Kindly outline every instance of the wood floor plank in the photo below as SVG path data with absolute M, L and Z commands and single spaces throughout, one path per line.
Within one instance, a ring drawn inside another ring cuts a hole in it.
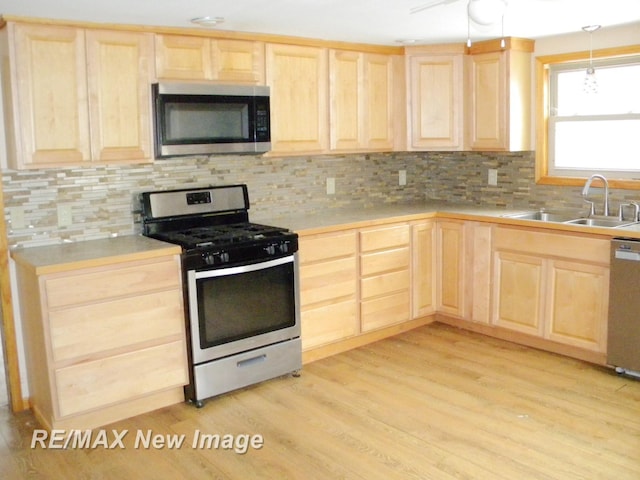
M 107 426 L 106 430 L 129 431 L 123 448 L 81 448 L 61 450 L 30 448 L 32 433 L 38 426 L 30 412 L 14 415 L 0 409 L 0 479 L 190 479 L 243 480 L 255 478 L 281 480 L 368 479 L 500 480 L 504 479 L 567 480 L 637 480 L 640 476 L 640 382 L 616 375 L 601 367 L 439 324 L 434 324 L 305 365 L 301 378 L 282 377 L 208 400 L 200 410 L 187 403 L 176 405 Z M 265 446 L 239 453 L 233 449 L 198 448 L 191 445 L 196 432 L 207 435 L 262 435 Z M 166 438 L 185 438 L 180 448 L 135 448 L 136 436 L 147 432 Z

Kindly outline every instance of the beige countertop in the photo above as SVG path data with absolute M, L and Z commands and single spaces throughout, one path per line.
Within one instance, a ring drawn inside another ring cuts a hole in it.
M 610 238 L 621 237 L 640 238 L 640 224 L 621 228 L 596 227 L 510 218 L 504 215 L 533 210 L 525 208 L 520 209 L 455 204 L 443 202 L 422 202 L 418 203 L 381 205 L 369 207 L 349 207 L 330 209 L 314 214 L 294 214 L 259 220 L 252 218 L 252 220 L 288 228 L 302 236 L 354 228 L 359 228 L 397 221 L 410 221 L 439 216 L 467 220 L 484 221 L 508 225 L 535 227 L 559 231 L 605 236 Z M 576 213 L 578 218 L 581 213 Z
M 486 221 L 500 224 L 541 228 L 552 230 L 605 236 L 610 238 L 617 237 L 640 238 L 640 224 L 622 228 L 602 228 L 542 221 L 505 218 L 504 215 L 527 211 L 527 209 L 510 209 L 495 207 L 460 205 L 442 202 L 422 202 L 420 203 L 380 205 L 373 207 L 350 207 L 331 209 L 314 214 L 295 214 L 266 218 L 250 218 L 254 222 L 270 224 L 288 228 L 303 236 L 347 229 L 379 225 L 384 223 L 410 221 L 439 216 L 463 220 Z M 34 269 L 37 274 L 55 273 L 74 269 L 105 265 L 119 262 L 141 260 L 167 255 L 179 254 L 181 250 L 179 246 L 138 235 L 111 238 L 46 246 L 15 249 L 11 251 L 12 258 L 19 264 Z
M 62 243 L 54 245 L 15 249 L 11 251 L 11 257 L 19 264 L 24 267 L 34 269 L 36 274 L 40 275 L 122 262 L 140 260 L 181 253 L 181 247 L 139 235 L 131 235 L 111 238 L 70 243 Z

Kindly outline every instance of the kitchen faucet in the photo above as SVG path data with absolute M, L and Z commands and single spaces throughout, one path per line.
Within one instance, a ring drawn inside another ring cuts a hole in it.
M 582 195 L 585 199 L 586 202 L 590 203 L 590 209 L 589 216 L 595 215 L 595 210 L 594 203 L 586 198 L 588 194 L 593 180 L 597 178 L 601 180 L 604 186 L 604 191 L 603 216 L 609 216 L 609 201 L 608 182 L 606 178 L 602 175 L 598 174 L 592 174 L 589 178 L 585 184 L 582 191 Z

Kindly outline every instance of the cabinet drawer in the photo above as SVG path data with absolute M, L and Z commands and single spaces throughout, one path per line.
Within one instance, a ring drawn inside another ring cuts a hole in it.
M 54 311 L 49 314 L 49 324 L 54 362 L 93 354 L 107 350 L 124 347 L 138 343 L 182 334 L 184 330 L 183 301 L 182 290 L 175 289 L 167 292 L 159 292 L 106 302 L 75 307 Z
M 410 320 L 410 293 L 406 291 L 387 296 L 365 301 L 361 303 L 361 314 L 362 330 L 367 331 Z
M 301 331 L 302 345 L 304 350 L 335 341 L 341 340 L 356 335 L 358 327 L 357 306 L 355 299 L 307 310 L 302 312 Z
M 410 229 L 409 225 L 396 225 L 367 230 L 360 231 L 361 252 L 367 252 L 401 246 L 408 246 L 410 242 Z
M 361 259 L 361 275 L 365 276 L 378 274 L 389 271 L 403 269 L 408 269 L 410 261 L 410 252 L 408 247 L 385 251 L 363 255 Z
M 115 297 L 176 287 L 180 286 L 180 271 L 177 259 L 171 258 L 166 260 L 152 263 L 125 264 L 128 266 L 119 267 L 88 269 L 80 273 L 57 275 L 44 278 L 44 285 L 49 308 L 53 308 L 82 303 L 88 303 Z
M 584 236 L 575 236 L 565 233 L 557 234 L 532 230 L 499 227 L 495 229 L 494 238 L 494 248 L 498 250 L 509 250 L 549 257 L 554 256 L 608 265 L 610 260 L 610 240 L 601 238 Z
M 303 307 L 307 305 L 342 297 L 355 295 L 356 291 L 356 261 L 355 257 L 341 259 L 303 266 L 300 267 L 301 300 L 301 306 Z
M 350 231 L 333 234 L 324 234 L 322 235 L 299 237 L 299 259 L 301 264 L 342 257 L 351 256 L 355 256 L 356 252 L 356 236 L 355 231 Z
M 410 287 L 410 278 L 409 271 L 408 269 L 367 278 L 362 280 L 361 285 L 361 295 L 363 299 L 371 298 L 376 296 L 383 295 L 402 290 L 408 290 Z
M 182 386 L 188 382 L 185 345 L 183 340 L 95 361 L 82 363 L 54 371 L 57 389 L 58 411 L 60 417 L 74 414 L 102 407 L 167 389 Z

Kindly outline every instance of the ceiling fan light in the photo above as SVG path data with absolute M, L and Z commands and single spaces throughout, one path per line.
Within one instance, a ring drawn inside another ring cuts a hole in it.
M 506 5 L 506 0 L 469 0 L 468 7 L 468 15 L 471 20 L 477 24 L 487 26 L 498 22 L 505 13 Z

